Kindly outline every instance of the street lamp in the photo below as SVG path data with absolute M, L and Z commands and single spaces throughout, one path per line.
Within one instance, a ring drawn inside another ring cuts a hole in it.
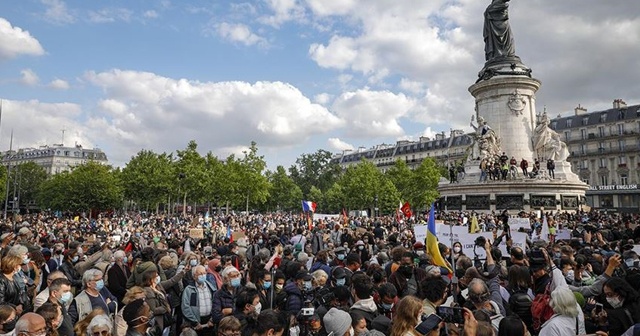
M 378 204 L 378 195 L 376 194 L 374 198 L 374 217 L 378 217 L 378 209 L 379 211 Z

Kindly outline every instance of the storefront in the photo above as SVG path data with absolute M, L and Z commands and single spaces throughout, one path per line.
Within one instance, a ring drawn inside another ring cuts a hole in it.
M 640 187 L 636 184 L 630 185 L 614 185 L 594 186 L 590 187 L 586 194 L 586 204 L 594 209 L 600 210 L 609 209 L 607 210 L 615 209 L 620 212 L 627 213 L 640 213 Z

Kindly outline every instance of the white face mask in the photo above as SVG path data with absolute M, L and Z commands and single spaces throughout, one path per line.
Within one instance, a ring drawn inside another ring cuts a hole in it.
M 352 326 L 349 331 L 350 336 L 354 336 L 354 330 Z
M 460 253 L 461 249 L 460 247 L 456 246 L 453 248 L 454 253 Z
M 259 302 L 255 307 L 255 309 L 254 307 L 256 313 L 259 314 L 260 314 L 262 307 L 261 303 Z
M 624 300 L 617 297 L 607 297 L 606 299 L 609 304 L 615 309 L 622 307 Z

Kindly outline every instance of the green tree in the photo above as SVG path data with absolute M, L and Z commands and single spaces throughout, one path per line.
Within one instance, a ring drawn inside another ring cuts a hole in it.
M 408 166 L 405 160 L 398 159 L 393 166 L 385 174 L 389 179 L 393 183 L 400 195 L 400 199 L 404 200 L 408 200 L 412 193 L 413 185 L 412 180 L 414 173 Z
M 68 198 L 72 195 L 69 195 L 72 184 L 71 172 L 65 171 L 51 176 L 42 183 L 36 197 L 38 205 L 43 209 L 58 210 L 69 210 Z
M 326 205 L 325 205 L 323 193 L 320 189 L 314 186 L 312 186 L 309 192 L 308 196 L 308 200 L 316 203 L 317 207 L 317 210 L 324 209 Z
M 246 199 L 246 211 L 249 211 L 249 205 L 259 206 L 267 201 L 269 194 L 269 182 L 265 175 L 266 163 L 263 156 L 257 154 L 258 150 L 256 142 L 252 141 L 249 150 L 243 152 L 244 156 L 240 161 L 240 176 L 242 183 L 240 184 L 243 195 Z
M 269 205 L 274 210 L 298 210 L 303 196 L 301 190 L 287 174 L 286 169 L 282 166 L 278 166 L 275 172 L 269 172 L 268 177 L 271 188 L 270 190 Z
M 363 159 L 358 165 L 348 167 L 344 174 L 339 181 L 342 186 L 345 198 L 345 202 L 348 209 L 368 209 L 374 207 L 375 199 L 377 193 L 379 189 L 381 173 L 374 164 Z
M 335 182 L 325 193 L 324 197 L 325 203 L 325 210 L 331 213 L 341 213 L 342 209 L 346 207 L 346 198 L 341 183 Z
M 172 182 L 171 177 L 174 176 L 171 164 L 171 156 L 164 153 L 160 154 L 147 150 L 142 150 L 128 162 L 121 172 L 120 177 L 122 181 L 124 190 L 124 197 L 128 200 L 132 200 L 144 207 L 152 207 L 157 208 L 159 203 L 166 201 L 172 186 Z
M 205 159 L 197 152 L 197 143 L 192 139 L 185 149 L 177 151 L 177 160 L 174 164 L 179 194 L 182 199 L 183 209 L 183 214 L 186 214 L 187 201 L 196 202 L 204 200 L 206 193 L 206 178 Z
M 37 194 L 41 184 L 46 180 L 47 176 L 46 170 L 34 162 L 26 162 L 13 167 L 12 165 L 9 176 L 9 198 L 17 197 L 19 201 L 19 207 L 25 207 L 36 202 Z
M 384 215 L 385 214 L 391 214 L 395 213 L 401 199 L 401 193 L 397 189 L 393 182 L 382 174 L 380 183 L 377 191 L 378 199 L 377 203 L 379 210 L 378 214 Z
M 441 175 L 440 169 L 435 161 L 431 158 L 427 158 L 422 161 L 419 167 L 414 170 L 414 176 L 412 180 L 412 184 L 414 187 L 411 197 L 411 204 L 416 209 L 423 209 L 429 207 L 439 196 L 437 188 Z
M 332 153 L 320 148 L 317 152 L 310 154 L 303 154 L 296 160 L 296 164 L 289 167 L 290 176 L 294 181 L 302 190 L 307 199 L 313 185 L 323 191 L 328 190 L 340 175 L 341 169 L 339 165 L 331 162 L 332 157 Z

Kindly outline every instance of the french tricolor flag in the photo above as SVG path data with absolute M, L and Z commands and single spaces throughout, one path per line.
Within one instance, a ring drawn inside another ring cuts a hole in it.
M 308 201 L 304 201 L 303 199 L 302 204 L 302 208 L 304 212 L 315 212 L 316 208 L 316 203 L 314 202 Z

